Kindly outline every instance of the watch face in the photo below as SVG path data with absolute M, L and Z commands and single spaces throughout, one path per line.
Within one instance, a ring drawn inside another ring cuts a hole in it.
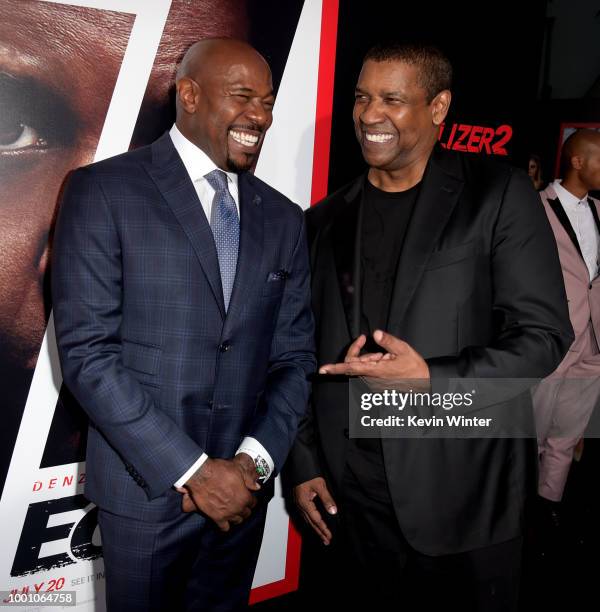
M 255 459 L 255 466 L 258 477 L 258 480 L 262 482 L 266 481 L 270 474 L 270 469 L 267 462 L 264 458 L 259 455 Z

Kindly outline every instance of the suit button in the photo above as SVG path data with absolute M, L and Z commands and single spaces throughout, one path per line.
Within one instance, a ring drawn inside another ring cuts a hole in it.
M 349 430 L 348 428 L 344 428 L 343 433 L 343 434 L 346 439 L 349 439 Z
M 226 341 L 219 345 L 219 351 L 223 353 L 228 351 L 231 347 L 230 343 L 227 341 Z
M 592 284 L 590 283 L 588 288 L 589 288 L 590 291 L 592 288 Z

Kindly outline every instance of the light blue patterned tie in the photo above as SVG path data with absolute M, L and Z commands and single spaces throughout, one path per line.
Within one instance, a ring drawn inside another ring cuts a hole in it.
M 214 237 L 218 257 L 225 308 L 227 312 L 235 278 L 239 244 L 239 219 L 236 204 L 228 188 L 228 177 L 222 170 L 216 169 L 204 176 L 216 193 L 212 205 L 210 224 Z

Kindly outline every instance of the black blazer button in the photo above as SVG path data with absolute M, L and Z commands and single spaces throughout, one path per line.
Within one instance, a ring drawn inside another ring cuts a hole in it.
M 343 434 L 346 439 L 349 439 L 349 430 L 348 428 L 344 428 L 343 433 Z
M 228 351 L 231 347 L 230 343 L 227 341 L 226 341 L 219 345 L 219 351 L 223 353 Z

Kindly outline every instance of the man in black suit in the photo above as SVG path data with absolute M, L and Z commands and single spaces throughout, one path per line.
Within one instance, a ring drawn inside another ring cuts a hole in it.
M 342 553 L 327 566 L 330 577 L 338 571 L 344 580 L 335 596 L 346 594 L 355 605 L 362 599 L 375 609 L 396 609 L 399 595 L 411 587 L 421 610 L 436 603 L 465 610 L 512 610 L 516 608 L 525 501 L 536 447 L 532 439 L 353 439 L 348 432 L 348 376 L 363 376 L 377 384 L 400 379 L 422 379 L 426 386 L 438 379 L 544 377 L 556 367 L 573 339 L 555 243 L 536 194 L 524 172 L 480 158 L 442 150 L 436 141 L 451 102 L 451 64 L 438 49 L 416 45 L 385 45 L 368 52 L 358 80 L 353 114 L 356 132 L 369 171 L 307 212 L 312 269 L 313 309 L 316 317 L 319 376 L 313 386 L 312 410 L 301 427 L 290 465 L 296 501 L 304 517 L 326 545 L 333 541 Z

